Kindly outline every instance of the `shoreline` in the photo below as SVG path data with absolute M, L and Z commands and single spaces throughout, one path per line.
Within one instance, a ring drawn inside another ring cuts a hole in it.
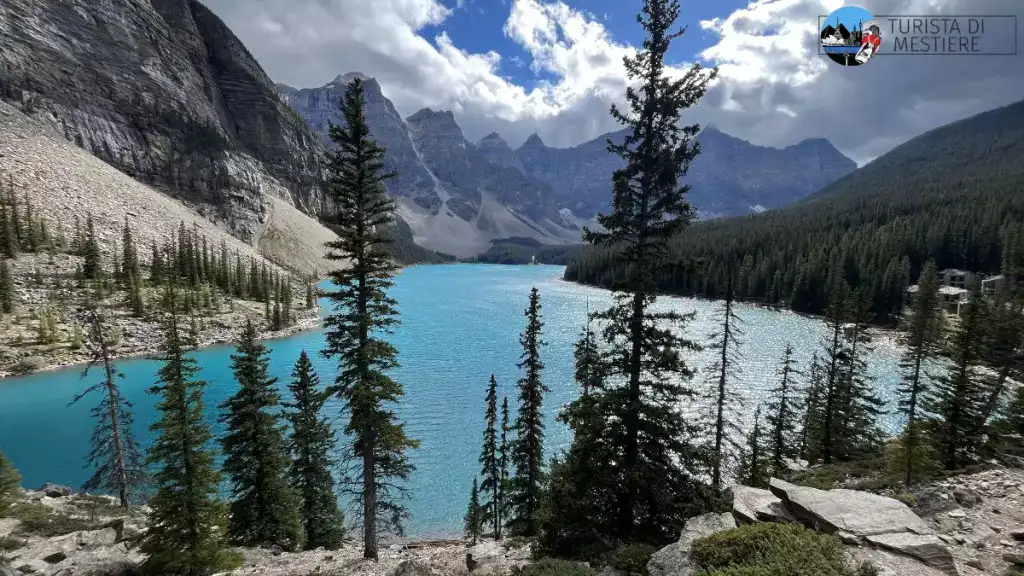
M 311 310 L 317 314 L 313 316 L 297 318 L 295 323 L 279 331 L 263 330 L 258 331 L 258 341 L 270 341 L 289 337 L 299 333 L 312 331 L 322 327 L 322 319 L 319 314 L 321 307 L 316 307 Z M 26 377 L 46 373 L 53 372 L 78 366 L 86 366 L 91 360 L 77 358 L 71 359 L 43 359 L 48 361 L 39 368 L 27 373 L 20 374 L 10 370 L 0 370 L 0 387 L 6 381 L 12 378 Z M 159 346 L 155 344 L 149 344 L 128 349 L 117 349 L 112 351 L 111 356 L 114 361 L 130 359 L 155 359 L 150 356 L 159 352 Z M 236 337 L 225 337 L 222 333 L 210 338 L 203 338 L 194 350 L 203 350 L 221 346 L 228 346 L 236 341 Z

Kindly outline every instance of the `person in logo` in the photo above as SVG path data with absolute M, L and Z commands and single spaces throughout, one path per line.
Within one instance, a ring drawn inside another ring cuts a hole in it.
M 861 47 L 854 59 L 860 64 L 862 64 L 872 57 L 879 47 L 881 43 L 880 28 L 876 25 L 870 25 L 864 32 L 862 38 Z

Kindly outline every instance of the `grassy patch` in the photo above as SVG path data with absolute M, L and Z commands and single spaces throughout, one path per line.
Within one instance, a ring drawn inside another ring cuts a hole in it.
M 131 511 L 120 507 L 117 502 L 107 497 L 98 495 L 77 495 L 70 500 L 73 507 L 84 515 L 91 517 L 117 517 L 132 516 Z
M 658 549 L 646 544 L 630 544 L 622 547 L 610 554 L 606 563 L 613 568 L 625 576 L 648 576 L 647 567 L 651 557 Z
M 511 576 L 596 576 L 597 572 L 593 569 L 584 564 L 565 560 L 549 558 L 544 558 L 535 563 L 522 568 L 514 569 Z
M 837 487 L 841 484 L 849 488 L 871 491 L 876 491 L 894 488 L 894 484 L 886 475 L 886 461 L 881 457 L 872 458 L 817 466 L 792 473 L 787 480 L 791 483 L 825 490 L 829 490 Z
M 4 536 L 0 538 L 0 553 L 16 550 L 22 548 L 26 543 L 26 541 L 12 536 Z
M 871 567 L 855 568 L 849 566 L 842 543 L 837 538 L 808 530 L 798 525 L 765 523 L 744 526 L 699 539 L 693 543 L 692 557 L 701 568 L 695 576 L 867 576 L 871 574 Z
M 34 503 L 18 503 L 6 510 L 4 516 L 20 520 L 18 531 L 25 534 L 34 534 L 46 537 L 52 537 L 64 535 L 78 531 L 95 529 L 96 526 L 85 520 L 73 517 L 57 512 L 42 504 Z

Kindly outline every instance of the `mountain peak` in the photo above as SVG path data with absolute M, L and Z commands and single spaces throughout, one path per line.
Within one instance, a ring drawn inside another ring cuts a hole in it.
M 435 111 L 426 107 L 421 109 L 406 119 L 407 122 L 416 123 L 428 120 L 435 122 L 455 123 L 454 114 L 449 110 L 441 110 Z
M 326 85 L 332 85 L 339 84 L 346 85 L 356 78 L 360 78 L 365 82 L 375 82 L 374 79 L 358 71 L 355 71 L 337 75 L 331 82 Z
M 523 145 L 524 147 L 529 146 L 546 147 L 540 136 L 535 132 L 527 138 Z
M 481 142 L 486 141 L 499 141 L 504 142 L 504 139 L 496 132 L 492 132 L 481 138 Z

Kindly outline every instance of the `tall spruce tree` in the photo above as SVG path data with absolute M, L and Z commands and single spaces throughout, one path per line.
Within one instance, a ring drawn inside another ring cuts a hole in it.
M 770 472 L 777 476 L 787 470 L 786 460 L 798 457 L 799 449 L 795 436 L 798 425 L 798 418 L 796 390 L 797 386 L 796 378 L 803 374 L 796 367 L 798 362 L 793 358 L 794 350 L 791 343 L 787 343 L 778 371 L 779 379 L 778 385 L 769 392 L 770 399 L 767 408 L 766 422 L 769 432 L 765 440 Z
M 485 402 L 485 426 L 483 434 L 483 443 L 479 462 L 482 467 L 481 475 L 483 479 L 480 488 L 488 499 L 483 503 L 484 511 L 484 522 L 491 524 L 493 537 L 497 540 L 501 539 L 502 529 L 500 503 L 501 475 L 499 459 L 498 430 L 497 384 L 493 373 L 489 381 Z
M 20 249 L 20 245 L 18 239 L 11 217 L 9 216 L 6 202 L 0 201 L 0 232 L 0 247 L 5 257 L 10 258 L 16 257 L 17 253 Z
M 949 364 L 946 373 L 936 377 L 924 408 L 938 417 L 937 429 L 934 438 L 944 465 L 947 469 L 955 470 L 975 460 L 980 439 L 973 434 L 981 417 L 985 399 L 979 371 L 985 344 L 983 337 L 986 317 L 986 306 L 982 298 L 980 282 L 976 282 L 966 306 L 962 308 L 959 319 L 946 343 L 944 352 Z
M 830 464 L 838 456 L 841 444 L 842 412 L 842 363 L 847 354 L 844 338 L 844 326 L 848 317 L 848 306 L 849 290 L 837 254 L 833 253 L 830 259 L 830 269 L 827 285 L 828 302 L 825 315 L 828 330 L 825 342 L 825 384 L 823 392 L 820 422 L 814 425 L 820 430 L 820 456 L 822 464 Z
M 882 448 L 884 435 L 879 425 L 880 418 L 886 413 L 884 402 L 875 391 L 874 379 L 869 373 L 866 359 L 872 350 L 871 339 L 866 330 L 873 315 L 871 297 L 864 291 L 851 300 L 851 322 L 844 327 L 844 351 L 840 363 L 841 370 L 840 374 L 836 455 L 844 461 L 857 459 L 876 452 Z
M 902 447 L 905 453 L 904 483 L 907 487 L 912 483 L 914 474 L 915 452 L 922 443 L 920 422 L 928 417 L 923 410 L 924 400 L 930 393 L 930 377 L 925 368 L 925 362 L 937 355 L 943 328 L 943 319 L 939 299 L 939 285 L 936 267 L 933 261 L 928 261 L 922 269 L 912 305 L 912 313 L 906 323 L 906 343 L 900 364 L 902 380 L 899 390 L 899 409 L 907 421 L 902 441 Z
M 762 431 L 761 406 L 755 410 L 754 424 L 748 435 L 746 444 L 738 474 L 738 480 L 745 485 L 755 487 L 764 487 L 768 485 L 772 467 L 770 455 L 765 453 L 763 444 L 765 440 Z
M 511 459 L 511 445 L 508 437 L 508 433 L 513 430 L 510 425 L 508 396 L 503 397 L 501 412 L 501 426 L 500 443 L 498 451 L 498 458 L 500 470 L 499 497 L 499 510 L 502 522 L 503 529 L 507 521 L 509 508 L 508 503 L 508 494 L 511 475 L 510 471 Z
M 301 500 L 299 508 L 304 535 L 305 549 L 310 550 L 320 547 L 331 550 L 338 548 L 345 538 L 344 517 L 338 507 L 331 470 L 332 464 L 329 454 L 334 444 L 333 428 L 321 412 L 327 396 L 320 388 L 320 382 L 309 357 L 303 349 L 292 371 L 292 381 L 289 387 L 294 401 L 283 405 L 290 410 L 286 415 L 291 424 L 291 434 L 288 445 L 292 458 L 290 473 L 291 483 L 296 489 Z
M 742 399 L 737 391 L 742 356 L 739 349 L 743 333 L 741 320 L 734 312 L 734 281 L 732 271 L 727 276 L 726 297 L 721 310 L 715 317 L 715 321 L 720 327 L 720 331 L 710 336 L 710 346 L 715 352 L 715 359 L 708 371 L 708 380 L 700 402 L 706 412 L 701 427 L 710 431 L 711 483 L 714 490 L 719 491 L 723 490 L 723 474 L 735 472 L 742 451 L 741 442 L 743 433 L 739 425 Z
M 7 457 L 1 449 L 0 452 L 0 509 L 5 509 L 19 493 L 19 487 L 22 480 L 22 476 Z
M 511 513 L 508 524 L 510 532 L 523 536 L 533 536 L 536 532 L 536 514 L 538 510 L 544 478 L 543 457 L 544 424 L 541 412 L 543 397 L 548 391 L 542 380 L 543 363 L 540 354 L 541 348 L 546 344 L 542 337 L 541 305 L 539 292 L 534 286 L 530 293 L 529 304 L 525 312 L 526 326 L 520 337 L 522 352 L 517 366 L 524 372 L 517 384 L 519 391 L 519 407 L 515 425 L 516 436 L 511 448 L 511 458 L 515 471 L 508 496 Z
M 821 429 L 826 391 L 826 371 L 816 351 L 813 356 L 808 375 L 808 382 L 805 394 L 805 408 L 801 424 L 799 447 L 799 457 L 804 460 L 811 461 L 816 461 L 820 459 L 822 434 Z
M 340 233 L 339 238 L 327 244 L 329 259 L 349 263 L 345 267 L 333 270 L 329 276 L 336 289 L 327 295 L 335 307 L 325 320 L 327 345 L 322 354 L 339 360 L 339 373 L 333 388 L 351 417 L 345 432 L 354 438 L 347 456 L 359 470 L 364 557 L 376 560 L 378 556 L 378 526 L 400 533 L 407 511 L 399 499 L 405 495 L 401 482 L 408 478 L 413 468 L 405 452 L 418 446 L 418 442 L 408 437 L 391 407 L 403 394 L 403 388 L 387 374 L 397 366 L 397 349 L 384 338 L 398 322 L 395 300 L 387 295 L 397 268 L 388 251 L 392 240 L 387 230 L 393 220 L 394 206 L 384 187 L 384 182 L 395 175 L 384 171 L 384 150 L 372 139 L 365 117 L 362 79 L 356 78 L 349 84 L 341 103 L 344 124 L 330 126 L 330 136 L 337 148 L 330 158 L 330 188 L 337 210 L 334 223 Z
M 0 308 L 5 315 L 13 312 L 14 302 L 14 287 L 13 278 L 7 258 L 2 258 L 2 262 L 0 262 Z
M 93 474 L 83 485 L 83 489 L 90 491 L 107 490 L 117 494 L 121 508 L 128 508 L 133 496 L 137 498 L 148 481 L 143 454 L 133 432 L 133 420 L 132 405 L 121 393 L 117 380 L 125 377 L 114 365 L 111 350 L 112 339 L 100 312 L 94 304 L 89 312 L 91 360 L 81 376 L 86 378 L 94 365 L 102 364 L 103 378 L 75 397 L 72 405 L 92 393 L 100 394 L 101 400 L 91 412 L 97 422 L 92 437 L 92 449 L 86 460 L 88 466 L 94 470 Z
M 476 545 L 481 535 L 484 522 L 484 510 L 480 504 L 479 495 L 478 482 L 476 477 L 474 477 L 469 501 L 464 519 L 464 524 L 465 536 L 471 539 L 472 544 Z
M 149 528 L 142 542 L 141 550 L 149 556 L 142 568 L 145 574 L 199 576 L 214 571 L 231 568 L 238 560 L 226 551 L 224 540 L 224 507 L 217 497 L 220 475 L 214 466 L 214 453 L 211 445 L 212 434 L 203 413 L 202 397 L 206 382 L 194 379 L 199 370 L 196 360 L 186 355 L 185 342 L 180 333 L 177 316 L 172 313 L 168 318 L 163 349 L 163 365 L 159 371 L 159 382 L 148 391 L 161 397 L 155 405 L 161 416 L 150 426 L 156 437 L 148 452 L 147 462 L 155 471 L 154 475 L 157 491 L 148 503 L 152 510 L 149 516 Z
M 87 216 L 86 225 L 86 234 L 82 244 L 82 255 L 83 259 L 82 272 L 85 279 L 96 280 L 100 278 L 102 273 L 101 254 L 93 220 L 91 213 Z
M 239 385 L 238 391 L 218 407 L 223 411 L 220 420 L 227 430 L 221 440 L 225 457 L 222 468 L 229 481 L 233 498 L 230 505 L 229 534 L 232 541 L 242 545 L 277 545 L 292 551 L 301 543 L 297 500 L 287 478 L 290 461 L 286 452 L 284 432 L 279 411 L 280 397 L 276 389 L 277 379 L 268 375 L 269 358 L 267 348 L 258 342 L 256 327 L 248 320 L 236 347 L 237 353 L 231 355 L 233 374 Z
M 605 477 L 596 480 L 612 489 L 619 514 L 612 533 L 599 535 L 606 541 L 667 542 L 673 538 L 684 519 L 704 510 L 706 492 L 701 486 L 698 453 L 694 446 L 696 430 L 679 409 L 693 393 L 684 382 L 693 376 L 680 352 L 696 347 L 677 332 L 690 315 L 652 311 L 658 289 L 657 278 L 673 265 L 668 257 L 668 243 L 687 227 L 695 212 L 684 198 L 689 187 L 679 183 L 700 150 L 694 138 L 700 127 L 681 125 L 681 112 L 697 103 L 716 74 L 695 65 L 681 76 L 667 75 L 664 60 L 672 42 L 684 32 L 673 28 L 680 11 L 679 0 L 645 0 L 638 20 L 646 34 L 643 51 L 623 59 L 628 76 L 640 86 L 626 88 L 627 111 L 612 106 L 611 115 L 626 127 L 626 138 L 620 145 L 609 142 L 609 151 L 623 159 L 625 166 L 613 174 L 612 213 L 598 216 L 598 221 L 607 232 L 585 231 L 586 241 L 612 250 L 625 271 L 614 282 L 615 304 L 596 318 L 605 322 L 606 388 L 598 400 L 610 412 L 601 418 L 606 438 L 616 443 L 615 460 L 607 464 Z

